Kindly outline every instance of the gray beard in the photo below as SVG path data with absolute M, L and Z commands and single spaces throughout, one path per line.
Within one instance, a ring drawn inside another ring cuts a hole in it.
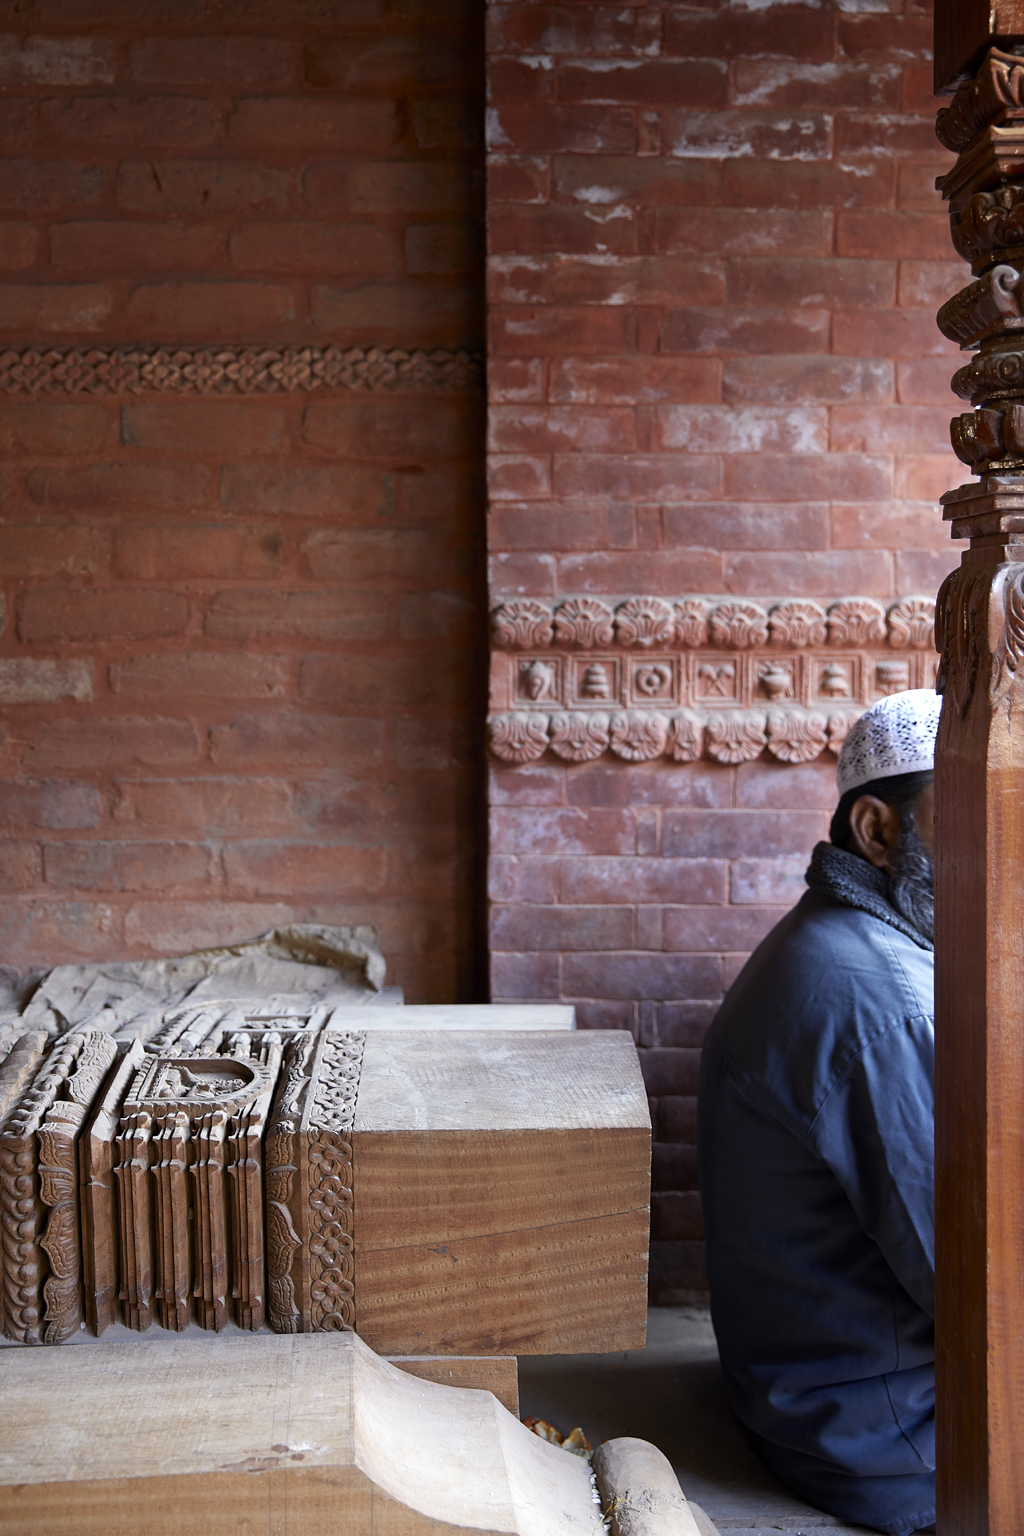
M 912 820 L 907 819 L 893 850 L 891 866 L 887 872 L 888 898 L 892 907 L 934 944 L 934 861 Z

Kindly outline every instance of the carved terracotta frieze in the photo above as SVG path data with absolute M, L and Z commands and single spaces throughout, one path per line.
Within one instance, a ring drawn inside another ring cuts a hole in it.
M 10 394 L 41 395 L 117 395 L 141 393 L 220 395 L 257 395 L 322 390 L 367 391 L 405 389 L 460 391 L 480 389 L 483 365 L 478 354 L 459 351 L 323 347 L 275 348 L 126 346 L 121 348 L 11 349 L 0 352 L 0 390 Z
M 572 597 L 552 601 L 532 598 L 503 600 L 491 613 L 493 643 L 498 650 L 554 648 L 607 648 L 692 650 L 707 647 L 738 649 L 767 646 L 783 649 L 844 645 L 926 649 L 932 646 L 935 604 L 931 597 L 909 596 L 886 604 L 870 597 L 850 597 L 823 603 L 804 598 L 751 599 L 717 596 L 690 596 L 674 599 L 646 595 L 621 598 Z
M 548 753 L 566 762 L 585 762 L 607 753 L 629 763 L 664 758 L 685 764 L 703 758 L 727 765 L 750 760 L 766 752 L 783 763 L 808 762 L 827 750 L 838 751 L 852 722 L 872 700 L 911 687 L 934 685 L 936 659 L 933 646 L 934 604 L 928 597 L 907 597 L 886 607 L 873 598 L 849 598 L 826 605 L 807 599 L 760 600 L 690 597 L 674 600 L 639 596 L 611 602 L 589 597 L 550 602 L 527 598 L 503 603 L 494 611 L 489 746 L 495 757 L 512 764 L 533 763 Z

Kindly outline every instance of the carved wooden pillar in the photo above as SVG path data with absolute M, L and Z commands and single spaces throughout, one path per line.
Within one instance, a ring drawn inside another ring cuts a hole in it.
M 939 185 L 950 206 L 952 239 L 977 278 L 939 311 L 939 327 L 973 355 L 954 378 L 953 389 L 975 408 L 952 421 L 953 448 L 981 479 L 941 498 L 954 537 L 971 539 L 960 566 L 943 584 L 936 611 L 944 700 L 937 755 L 936 1125 L 938 1530 L 944 1536 L 1016 1536 L 1024 1530 L 1024 707 L 1024 380 L 1024 57 L 1024 9 L 965 0 L 938 0 L 936 12 L 936 90 L 958 88 L 952 104 L 938 114 L 937 136 L 960 157 Z

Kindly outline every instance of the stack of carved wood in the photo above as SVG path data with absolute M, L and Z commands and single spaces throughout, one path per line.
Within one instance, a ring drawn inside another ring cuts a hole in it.
M 329 1017 L 254 1020 L 208 1008 L 180 1013 L 145 1044 L 81 1026 L 53 1041 L 41 1033 L 23 1036 L 0 1066 L 0 1203 L 3 1226 L 3 1332 L 11 1342 L 60 1343 L 119 1322 L 134 1330 L 238 1327 L 304 1333 L 355 1328 L 380 1353 L 461 1355 L 624 1349 L 643 1342 L 651 1133 L 635 1050 L 628 1034 L 332 1027 Z

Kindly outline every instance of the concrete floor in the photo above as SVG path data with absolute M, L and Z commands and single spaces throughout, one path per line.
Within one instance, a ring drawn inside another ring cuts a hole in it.
M 611 1355 L 519 1356 L 520 1414 L 545 1418 L 564 1434 L 579 1424 L 593 1445 L 618 1436 L 636 1436 L 655 1443 L 670 1459 L 685 1494 L 702 1507 L 724 1536 L 765 1536 L 780 1531 L 812 1534 L 826 1529 L 834 1536 L 863 1532 L 798 1501 L 771 1475 L 749 1447 L 728 1407 L 709 1312 L 699 1307 L 661 1307 L 650 1309 L 646 1349 Z

